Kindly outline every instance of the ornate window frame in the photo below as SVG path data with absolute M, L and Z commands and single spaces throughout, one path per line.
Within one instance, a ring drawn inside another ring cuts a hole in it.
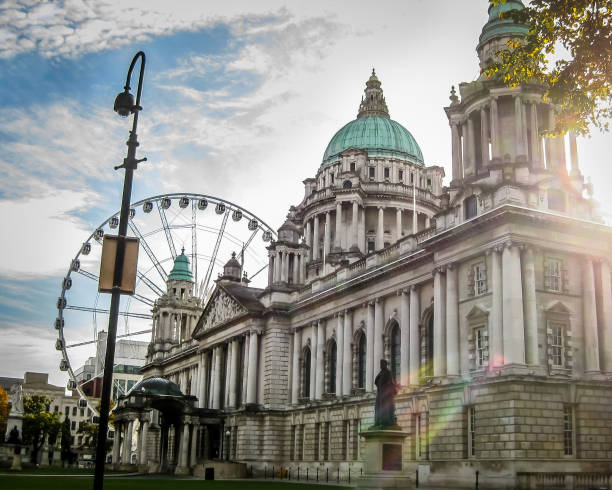
M 543 289 L 549 292 L 564 293 L 569 293 L 568 280 L 568 273 L 564 259 L 558 256 L 549 254 L 544 254 L 543 259 Z
M 573 356 L 572 333 L 570 317 L 572 312 L 562 303 L 558 301 L 545 308 L 546 342 L 546 362 L 548 366 L 549 374 L 570 376 L 573 368 Z
M 478 372 L 487 370 L 489 365 L 489 344 L 488 339 L 489 311 L 483 306 L 476 305 L 470 311 L 466 317 L 469 326 L 468 343 L 468 357 L 470 365 L 470 371 Z
M 488 278 L 486 257 L 482 257 L 469 264 L 468 273 L 468 296 L 473 297 L 481 296 L 486 294 L 489 292 L 488 285 Z
M 363 386 L 360 386 L 359 379 L 360 381 L 360 371 L 362 367 L 365 372 L 365 367 L 367 355 L 367 338 L 364 323 L 363 320 L 353 335 L 352 350 L 352 394 L 360 394 L 365 393 L 366 376 L 363 377 Z M 360 344 L 362 337 L 364 341 L 363 366 L 361 366 L 360 359 Z

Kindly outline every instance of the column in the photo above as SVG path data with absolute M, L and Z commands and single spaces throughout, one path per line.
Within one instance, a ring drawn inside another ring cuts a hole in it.
M 310 382 L 309 393 L 311 401 L 316 399 L 316 379 L 317 363 L 318 341 L 317 336 L 318 332 L 317 329 L 317 325 L 314 321 L 311 326 L 311 354 L 310 377 Z
M 312 255 L 313 261 L 319 260 L 319 218 L 316 214 L 313 218 L 314 222 L 313 242 L 312 247 Z
M 249 337 L 249 348 L 248 369 L 247 392 L 247 404 L 257 404 L 257 387 L 258 365 L 258 334 L 256 331 L 252 330 Z
M 489 367 L 498 367 L 503 365 L 503 342 L 502 317 L 503 295 L 502 289 L 503 285 L 502 281 L 501 248 L 495 247 L 486 252 L 491 256 L 491 279 L 492 305 L 489 320 L 488 334 L 489 338 Z
M 231 346 L 231 342 L 227 342 L 224 349 L 225 353 L 224 365 L 225 374 L 224 387 L 223 408 L 226 408 L 230 406 L 230 384 L 233 373 L 231 372 L 232 362 L 231 358 L 232 354 Z
M 122 464 L 131 464 L 131 454 L 132 440 L 133 424 L 133 420 L 129 420 L 125 431 L 123 452 L 122 453 L 122 459 L 121 457 Z
M 490 103 L 490 135 L 491 143 L 492 159 L 500 159 L 499 138 L 498 108 L 497 101 L 497 97 L 492 97 Z
M 457 122 L 451 122 L 452 146 L 452 180 L 454 181 L 459 180 L 463 178 L 462 163 L 462 154 L 461 141 L 458 124 Z
M 580 176 L 579 162 L 578 158 L 577 145 L 577 136 L 575 132 L 571 131 L 570 130 L 569 135 L 570 156 L 571 160 L 570 163 L 571 167 L 570 176 L 575 177 Z
M 196 466 L 197 462 L 198 439 L 199 425 L 198 423 L 192 425 L 191 441 L 190 458 L 189 466 L 192 468 Z
M 601 367 L 603 372 L 612 372 L 612 289 L 610 264 L 605 260 L 601 260 L 601 274 L 602 314 L 603 321 L 602 340 L 602 352 Z
M 351 248 L 355 249 L 359 249 L 358 244 L 358 220 L 359 206 L 356 200 L 352 202 L 352 210 L 351 233 Z
M 306 252 L 299 254 L 300 258 L 300 283 L 304 283 L 306 280 L 306 256 L 307 258 Z
M 362 206 L 360 214 L 358 234 L 359 247 L 362 253 L 366 254 L 367 250 L 366 238 L 365 221 L 365 214 L 366 210 L 365 206 Z
M 344 351 L 343 355 L 342 372 L 343 370 L 342 379 L 342 396 L 348 396 L 351 394 L 352 378 L 352 357 L 351 348 L 353 333 L 352 314 L 349 310 L 345 310 L 344 315 L 344 324 L 343 351 Z
M 306 223 L 306 238 L 305 236 L 306 243 L 310 249 L 308 253 L 308 257 L 311 261 L 313 256 L 312 253 L 312 241 L 311 224 L 309 219 Z
M 231 364 L 229 386 L 229 406 L 233 408 L 237 408 L 237 392 L 238 370 L 238 339 L 233 339 L 230 344 L 231 352 Z
M 147 455 L 147 440 L 148 436 L 149 420 L 141 420 L 141 431 L 139 441 L 140 439 L 139 463 L 142 465 L 146 465 L 148 460 Z
M 541 141 L 539 133 L 537 111 L 537 104 L 534 100 L 530 105 L 530 125 L 531 131 L 530 136 L 532 153 L 531 158 L 532 164 L 532 168 L 542 168 Z
M 468 114 L 467 121 L 467 140 L 465 143 L 467 150 L 468 158 L 464 170 L 465 176 L 471 175 L 475 175 L 475 145 L 474 132 L 473 121 Z
M 503 328 L 503 350 L 504 364 L 525 364 L 524 324 L 521 271 L 520 250 L 516 244 L 506 243 L 502 255 L 503 304 L 502 308 Z
M 324 350 L 326 338 L 325 333 L 325 322 L 320 320 L 319 319 L 317 330 L 317 347 L 316 378 L 315 395 L 317 400 L 321 399 L 324 392 L 324 379 L 325 375 L 324 364 Z
M 292 374 L 292 391 L 291 400 L 292 404 L 297 404 L 299 396 L 300 363 L 301 351 L 302 333 L 301 328 L 297 328 L 294 330 L 293 341 L 293 351 Z
M 344 314 L 340 312 L 337 316 L 337 330 L 336 334 L 337 346 L 336 379 L 336 396 L 338 397 L 342 396 L 342 387 L 344 356 Z
M 331 242 L 331 215 L 329 211 L 328 210 L 325 214 L 325 219 L 324 242 L 324 247 L 325 253 L 326 255 L 330 253 Z
M 114 433 L 113 445 L 112 456 L 112 461 L 113 465 L 117 465 L 119 463 L 121 448 L 120 442 L 121 436 L 121 422 L 115 420 L 114 425 L 115 430 Z
M 380 249 L 384 248 L 384 207 L 380 206 L 378 208 L 378 223 L 376 233 L 376 250 L 380 250 Z
M 189 425 L 186 421 L 183 424 L 183 429 L 181 435 L 179 450 L 179 458 L 178 467 L 187 467 L 188 461 L 189 432 Z
M 341 222 L 342 214 L 342 201 L 338 201 L 336 204 L 335 225 L 334 247 L 337 251 L 341 251 L 341 232 L 342 226 Z
M 278 283 L 282 281 L 282 257 L 283 255 L 281 251 L 277 251 L 276 254 L 275 261 L 274 266 L 275 264 L 274 279 L 274 283 Z
M 547 170 L 548 169 L 558 168 L 558 162 L 555 150 L 554 138 L 549 137 L 545 137 L 544 140 L 546 163 Z M 556 123 L 556 119 L 554 109 L 552 106 L 549 106 L 548 117 L 548 126 L 550 130 L 554 129 Z
M 446 270 L 446 327 L 447 337 L 446 341 L 447 353 L 447 375 L 452 376 L 457 376 L 460 374 L 459 351 L 459 309 L 458 298 L 457 275 L 457 268 L 453 265 L 449 265 Z
M 480 109 L 481 125 L 481 164 L 484 169 L 489 163 L 489 131 L 487 114 L 485 106 Z
M 444 376 L 446 373 L 446 343 L 444 327 L 445 315 L 445 307 L 444 280 L 440 268 L 434 269 L 434 320 L 433 331 L 434 329 L 433 350 L 434 355 L 433 364 L 433 370 L 434 376 Z
M 208 401 L 207 405 L 209 408 L 213 408 L 214 398 L 214 385 L 215 375 L 216 357 L 217 351 L 216 353 L 216 348 L 213 348 L 208 365 L 208 368 L 210 372 L 208 386 L 209 393 L 208 394 Z
M 384 298 L 376 298 L 374 310 L 375 319 L 374 324 L 374 356 L 373 375 L 372 382 L 373 382 L 380 369 L 380 361 L 383 357 L 383 340 L 384 318 Z
M 402 236 L 402 212 L 401 208 L 397 208 L 396 211 L 396 240 L 399 240 Z
M 374 368 L 374 325 L 375 321 L 374 306 L 374 302 L 367 302 L 367 314 L 366 337 L 366 391 L 369 392 L 373 390 Z
M 272 285 L 274 282 L 274 278 L 275 258 L 275 254 L 271 251 L 270 250 L 269 257 L 268 278 L 268 285 Z
M 244 404 L 246 403 L 246 396 L 248 388 L 248 378 L 249 362 L 248 364 L 249 356 L 249 338 L 245 333 L 244 338 L 243 346 L 244 346 L 243 358 L 244 360 L 243 364 L 242 381 L 242 394 L 241 399 L 242 397 L 241 403 Z
M 409 358 L 410 366 L 410 385 L 418 385 L 419 381 L 420 355 L 419 328 L 420 308 L 419 295 L 419 291 L 417 287 L 413 285 L 410 289 L 410 328 L 409 338 L 410 354 Z
M 293 253 L 293 259 L 292 278 L 293 284 L 301 284 L 300 278 L 299 275 L 299 254 L 295 253 Z
M 400 382 L 402 386 L 406 386 L 409 384 L 410 360 L 410 349 L 411 345 L 410 338 L 410 318 L 409 291 L 404 289 L 399 293 L 400 297 L 400 339 L 401 343 L 400 352 Z
M 596 301 L 596 293 L 594 277 L 593 262 L 590 258 L 586 258 L 583 268 L 582 286 L 583 292 L 584 337 L 585 363 L 585 373 L 596 373 L 600 372 L 599 352 L 598 331 Z
M 523 291 L 525 319 L 525 337 L 526 359 L 527 364 L 534 365 L 539 365 L 538 336 L 538 324 L 536 294 L 536 280 L 535 275 L 534 252 L 533 247 L 529 246 L 525 249 L 523 256 Z
M 213 386 L 212 409 L 220 409 L 221 405 L 221 399 L 220 401 L 221 391 L 221 364 L 222 358 L 221 351 L 221 347 L 217 346 L 214 350 L 215 354 L 214 357 L 215 365 L 214 363 L 213 382 L 212 381 Z
M 515 125 L 515 137 L 516 157 L 522 156 L 526 156 L 526 151 L 524 145 L 523 137 L 522 110 L 522 101 L 519 95 L 514 96 L 515 109 L 514 113 Z
M 288 276 L 289 262 L 288 260 L 289 256 L 286 250 L 282 252 L 281 273 L 281 281 L 286 283 L 288 280 Z

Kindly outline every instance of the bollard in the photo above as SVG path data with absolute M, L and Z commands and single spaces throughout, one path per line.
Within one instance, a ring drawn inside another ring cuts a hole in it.
M 290 480 L 290 474 L 291 468 L 288 468 L 288 478 L 286 479 Z
M 349 466 L 348 473 L 348 483 L 350 486 L 350 468 Z
M 478 490 L 479 486 L 479 472 L 480 471 L 476 470 L 475 475 L 476 479 L 475 480 L 475 490 Z
M 300 469 L 298 465 L 297 472 L 297 479 L 299 482 L 300 478 Z
M 267 477 L 267 466 L 268 465 L 264 466 L 264 481 Z
M 326 483 L 330 482 L 329 481 L 329 468 L 326 468 Z
M 337 477 L 337 482 L 339 485 L 340 479 L 340 470 L 338 466 Z
M 307 476 L 306 474 L 307 478 L 307 482 L 309 479 L 308 471 L 309 473 L 309 469 L 307 466 Z
M 360 476 L 364 475 L 363 474 L 363 469 L 361 466 L 360 471 Z
M 319 469 L 317 466 L 316 471 L 316 481 L 318 482 Z
M 419 486 L 419 476 L 418 469 L 417 467 L 416 472 L 415 487 L 418 488 Z
M 275 475 L 275 468 L 273 465 L 272 470 L 272 478 L 274 481 Z

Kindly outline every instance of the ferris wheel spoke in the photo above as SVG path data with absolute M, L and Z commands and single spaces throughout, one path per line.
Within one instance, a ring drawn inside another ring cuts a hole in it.
M 176 257 L 176 251 L 170 230 L 168 224 L 167 218 L 164 210 L 161 205 L 160 201 L 157 201 L 157 205 L 160 217 L 166 237 L 170 251 L 173 261 Z
M 85 277 L 86 277 L 95 281 L 98 281 L 99 277 L 95 274 L 84 270 L 79 268 L 79 269 L 77 272 Z
M 161 296 L 164 292 L 162 289 L 149 279 L 141 272 L 137 270 L 137 276 L 141 282 L 142 281 L 146 286 L 148 286 L 151 291 L 157 295 Z
M 142 234 L 136 225 L 130 219 L 129 226 L 138 239 L 139 238 L 141 244 L 164 282 L 168 281 L 167 280 L 167 274 L 163 267 L 155 255 Z
M 154 301 L 139 294 L 133 294 L 132 297 L 133 298 L 139 301 L 144 304 L 148 305 L 149 306 L 153 306 L 154 302 Z
M 247 249 L 259 230 L 260 229 L 257 229 L 253 231 L 246 243 L 243 244 L 240 254 L 240 260 L 241 264 L 244 264 L 244 254 L 246 250 Z
M 260 273 L 268 267 L 268 264 L 266 264 L 261 268 L 254 274 L 250 276 L 251 281 L 252 280 Z
M 65 309 L 77 311 L 83 311 L 104 314 L 108 314 L 110 310 L 106 309 L 96 308 L 79 306 L 75 305 L 66 305 Z M 130 317 L 147 319 L 151 319 L 153 315 L 149 314 L 137 313 L 133 312 L 123 311 L 118 314 L 126 317 Z
M 225 212 L 222 223 L 218 233 L 217 238 L 214 249 L 206 274 L 205 278 L 203 282 L 203 287 L 199 294 L 203 300 L 207 293 L 208 287 L 211 277 L 214 265 L 215 265 L 216 259 L 220 244 L 222 240 L 229 215 L 229 210 Z
M 194 284 L 198 284 L 197 256 L 197 202 L 194 200 L 192 200 L 192 218 L 191 229 L 192 239 L 191 262 L 194 279 Z

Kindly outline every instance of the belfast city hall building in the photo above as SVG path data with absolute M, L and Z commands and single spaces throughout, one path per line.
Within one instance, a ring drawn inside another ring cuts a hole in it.
M 315 176 L 304 180 L 305 196 L 292 207 L 269 248 L 269 271 L 266 289 L 250 287 L 235 256 L 229 259 L 208 302 L 203 306 L 193 295 L 194 285 L 187 256 L 178 255 L 165 292 L 153 305 L 153 331 L 141 382 L 117 404 L 113 461 L 139 466 L 144 470 L 198 475 L 214 459 L 218 474 L 231 475 L 242 467 L 261 475 L 273 467 L 305 471 L 359 476 L 363 465 L 363 432 L 374 423 L 375 381 L 381 359 L 386 359 L 399 390 L 395 399 L 397 422 L 404 435 L 400 474 L 436 485 L 472 486 L 476 470 L 483 485 L 545 487 L 550 482 L 606 481 L 612 470 L 612 345 L 611 230 L 599 218 L 579 166 L 575 136 L 550 138 L 540 136 L 555 124 L 555 108 L 543 98 L 544 88 L 536 83 L 510 88 L 483 75 L 452 90 L 447 112 L 452 142 L 452 174 L 443 185 L 444 168 L 426 164 L 412 133 L 391 118 L 378 76 L 371 71 L 356 117 L 332 137 Z M 476 48 L 482 69 L 511 38 L 527 34 L 527 26 L 500 18 L 500 12 L 524 7 L 519 0 L 509 0 L 500 6 L 491 6 Z

